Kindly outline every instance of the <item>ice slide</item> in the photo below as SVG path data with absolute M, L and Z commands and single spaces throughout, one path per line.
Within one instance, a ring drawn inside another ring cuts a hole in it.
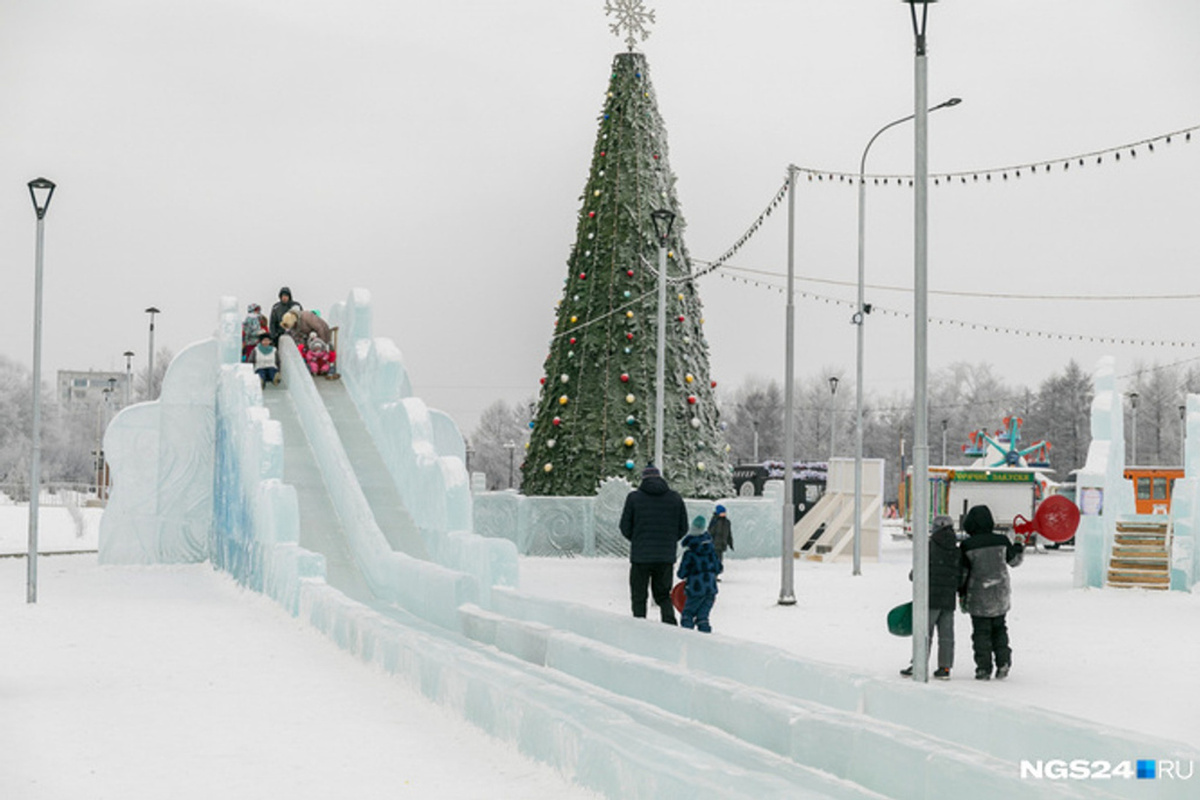
M 343 382 L 289 381 L 285 391 L 260 391 L 256 378 L 236 362 L 236 304 L 226 303 L 217 339 L 188 348 L 172 365 L 161 401 L 122 411 L 105 438 L 116 476 L 112 503 L 102 522 L 102 557 L 109 562 L 208 560 L 252 588 L 266 592 L 348 650 L 411 682 L 473 722 L 611 797 L 1083 797 L 1069 785 L 1020 780 L 1015 765 L 1032 751 L 1053 758 L 1065 747 L 1115 759 L 1147 750 L 1147 743 L 1025 708 L 1007 708 L 907 684 L 879 680 L 810 662 L 764 647 L 681 631 L 523 594 L 516 587 L 513 545 L 471 535 L 460 440 L 450 426 L 414 398 L 394 344 L 369 338 L 369 303 L 357 292 L 333 315 L 343 334 Z M 1172 743 L 1152 743 L 1163 758 L 1179 751 Z M 298 358 L 284 370 L 303 376 Z M 380 483 L 380 458 L 392 480 Z

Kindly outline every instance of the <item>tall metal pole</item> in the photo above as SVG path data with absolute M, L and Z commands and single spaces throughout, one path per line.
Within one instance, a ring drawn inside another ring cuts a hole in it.
M 927 160 L 927 69 L 925 31 L 928 0 L 923 0 L 921 19 L 918 25 L 915 0 L 909 1 L 915 39 L 914 88 L 915 153 L 914 178 L 914 415 L 913 478 L 913 652 L 914 680 L 928 682 L 928 602 L 929 460 L 927 390 L 928 360 L 927 202 L 928 165 Z
M 123 354 L 126 360 L 126 378 L 123 396 L 123 406 L 130 405 L 132 398 L 132 383 L 131 360 L 134 355 L 133 351 L 125 351 Z
M 154 349 L 155 315 L 161 311 L 152 305 L 144 311 L 150 315 L 149 330 L 149 349 L 147 373 L 147 400 L 155 400 L 154 385 Z
M 664 234 L 660 239 L 658 255 L 657 301 L 656 388 L 655 411 L 655 462 L 665 477 L 664 446 L 665 386 L 665 329 L 667 250 L 667 239 Z
M 1186 442 L 1187 434 L 1186 425 L 1187 405 L 1180 405 L 1179 409 L 1181 424 L 1180 462 L 1186 471 Z
M 34 330 L 32 387 L 32 418 L 27 567 L 27 603 L 37 603 L 37 571 L 40 486 L 41 426 L 41 380 L 44 226 L 44 218 L 56 184 L 43 178 L 38 178 L 28 184 L 36 215 Z M 42 192 L 46 192 L 43 200 L 38 194 Z
M 887 123 L 873 135 L 865 147 L 861 158 L 858 185 L 858 279 L 857 310 L 851 321 L 856 325 L 856 432 L 854 498 L 853 575 L 861 575 L 862 468 L 863 456 L 864 364 L 864 332 L 865 316 L 871 312 L 871 306 L 865 303 L 865 224 L 866 194 L 865 165 L 869 151 L 878 137 L 891 128 L 913 119 L 915 115 L 911 114 Z M 955 97 L 931 108 L 930 112 L 959 104 L 962 99 Z
M 757 464 L 760 463 L 759 458 L 759 442 L 758 423 L 756 420 L 752 422 L 753 428 L 753 463 Z
M 830 425 L 830 462 L 836 454 L 836 410 L 835 406 L 836 400 L 836 392 L 839 381 L 837 377 L 830 377 L 829 382 L 831 390 Z
M 795 234 L 795 203 L 797 167 L 793 164 L 788 166 L 788 222 L 786 312 L 785 337 L 785 398 L 784 421 L 785 432 L 784 463 L 784 500 L 782 516 L 781 588 L 778 603 L 782 605 L 794 605 L 796 601 L 794 591 L 794 528 L 795 524 L 794 475 L 795 444 L 794 407 L 794 256 Z
M 1138 415 L 1137 413 L 1139 396 L 1138 392 L 1130 392 L 1129 396 L 1131 404 L 1132 432 L 1132 450 L 1129 463 L 1135 466 L 1138 464 Z
M 942 451 L 941 464 L 944 466 L 948 464 L 948 420 L 944 419 L 941 421 L 942 433 Z

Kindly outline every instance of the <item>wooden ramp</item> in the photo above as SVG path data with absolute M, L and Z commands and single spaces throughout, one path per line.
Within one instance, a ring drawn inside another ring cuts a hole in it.
M 1148 589 L 1165 590 L 1169 588 L 1170 535 L 1169 520 L 1164 517 L 1162 521 L 1142 519 L 1118 520 L 1107 575 L 1107 586 L 1129 588 L 1136 587 Z

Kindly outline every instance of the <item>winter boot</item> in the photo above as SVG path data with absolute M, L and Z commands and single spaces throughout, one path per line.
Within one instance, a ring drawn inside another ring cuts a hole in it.
M 995 676 L 997 680 L 1002 680 L 1008 677 L 1010 669 L 1010 665 L 997 666 Z
M 982 680 L 986 681 L 991 679 L 991 669 L 977 669 L 974 677 L 978 680 Z
M 936 679 L 943 680 L 950 680 L 950 668 L 941 667 L 936 670 L 932 676 Z
M 912 677 L 914 670 L 913 666 L 910 664 L 909 666 L 900 670 L 900 674 L 905 677 Z

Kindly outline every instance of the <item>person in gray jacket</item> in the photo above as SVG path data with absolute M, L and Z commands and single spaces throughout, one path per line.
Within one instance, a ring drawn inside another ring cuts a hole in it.
M 973 648 L 976 665 L 976 680 L 991 679 L 994 659 L 996 679 L 1003 679 L 1008 676 L 1012 663 L 1012 653 L 1006 623 L 1006 615 L 1011 606 L 1011 587 L 1009 568 L 1022 564 L 1024 544 L 1020 541 L 1011 542 L 1007 536 L 995 532 L 992 514 L 986 504 L 969 508 L 962 525 L 968 536 L 961 546 L 962 563 L 965 574 L 960 594 L 963 610 L 971 615 Z

